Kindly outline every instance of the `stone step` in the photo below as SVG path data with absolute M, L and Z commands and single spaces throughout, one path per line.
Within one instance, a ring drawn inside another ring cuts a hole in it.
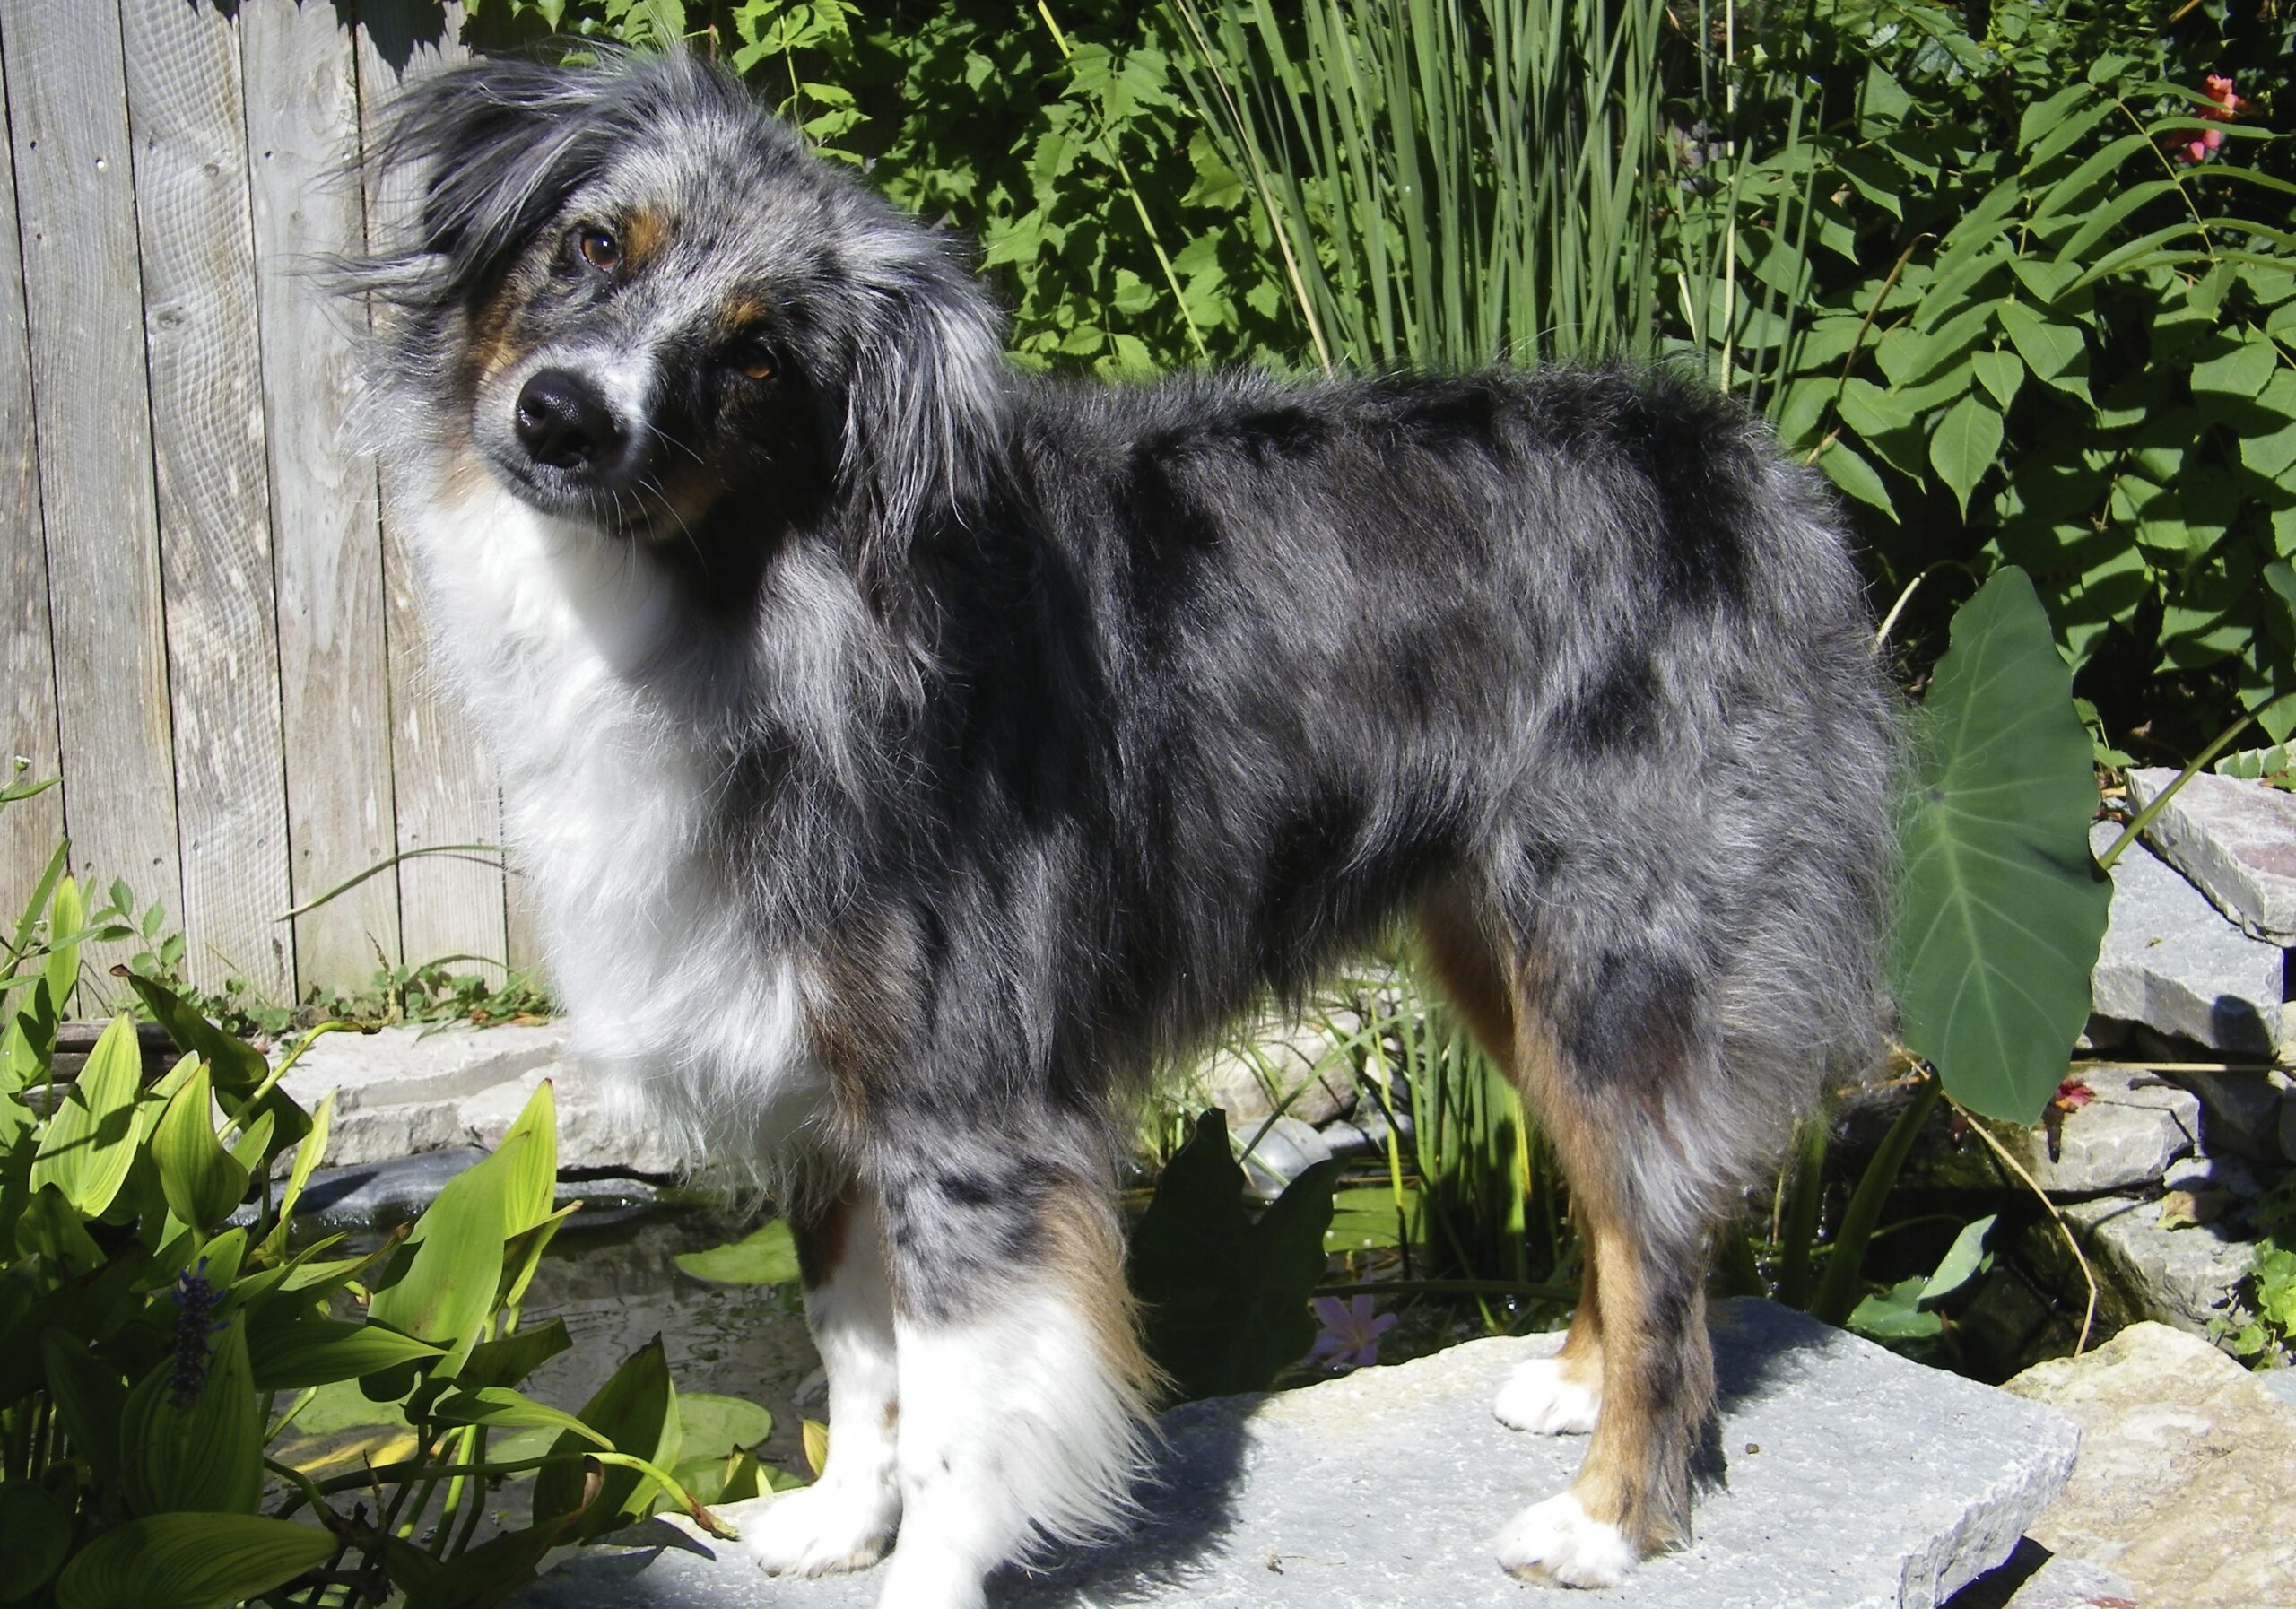
M 1578 1602 L 1523 1585 L 1497 1568 L 1489 1540 L 1509 1513 L 1568 1484 L 1586 1442 L 1518 1434 L 1497 1423 L 1488 1405 L 1517 1361 L 1553 1352 L 1559 1335 L 1474 1341 L 1427 1358 L 1285 1393 L 1184 1405 L 1163 1418 L 1167 1447 L 1136 1532 L 1109 1547 L 1058 1560 L 1043 1574 L 1009 1571 L 991 1587 L 995 1609 L 1081 1609 L 1110 1604 L 1214 1609 L 1345 1605 L 1353 1609 L 1468 1609 Z M 1646 1565 L 1624 1587 L 1584 1599 L 1613 1609 L 1931 1609 L 2004 1560 L 2068 1479 L 2078 1433 L 2062 1414 L 1954 1375 L 1927 1369 L 1775 1304 L 1745 1299 L 1719 1304 L 1714 1326 L 1726 1477 L 1701 1500 L 1695 1544 Z M 527 1609 L 861 1609 L 874 1603 L 880 1571 L 808 1581 L 767 1579 L 729 1544 L 700 1545 L 658 1524 L 661 1544 L 574 1555 L 517 1600 Z

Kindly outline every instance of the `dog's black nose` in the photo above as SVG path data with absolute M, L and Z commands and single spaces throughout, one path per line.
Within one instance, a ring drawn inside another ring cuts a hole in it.
M 524 386 L 516 404 L 515 421 L 517 438 L 536 461 L 562 470 L 592 470 L 619 457 L 624 442 L 624 432 L 604 398 L 588 382 L 568 371 L 553 369 L 538 371 Z

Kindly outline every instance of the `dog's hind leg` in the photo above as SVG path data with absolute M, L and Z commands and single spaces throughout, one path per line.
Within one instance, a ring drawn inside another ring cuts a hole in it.
M 1521 1511 L 1500 1532 L 1497 1552 L 1509 1570 L 1572 1586 L 1614 1586 L 1647 1554 L 1689 1542 L 1693 1467 L 1715 1431 L 1715 1387 L 1703 1294 L 1709 1225 L 1726 1172 L 1698 1148 L 1726 1142 L 1700 1131 L 1694 1030 L 1678 1018 L 1681 1003 L 1656 997 L 1653 971 L 1631 970 L 1638 956 L 1613 952 L 1570 992 L 1555 987 L 1544 958 L 1527 952 L 1517 969 L 1515 1070 L 1530 1108 L 1553 1142 L 1572 1189 L 1572 1212 L 1586 1243 L 1588 1276 L 1579 1317 L 1551 1380 L 1565 1383 L 1599 1360 L 1599 1392 L 1588 1451 L 1570 1490 Z
M 771 1574 L 813 1575 L 867 1567 L 885 1555 L 900 1518 L 895 1439 L 899 1412 L 894 1322 L 880 1213 L 873 1197 L 857 1184 L 792 1215 L 810 1326 L 827 1378 L 830 1449 L 821 1478 L 809 1487 L 727 1507 L 726 1513 L 741 1531 L 742 1547 Z
M 1420 911 L 1420 929 L 1428 957 L 1450 1002 L 1465 1015 L 1486 1053 L 1523 1089 L 1518 1061 L 1518 1012 L 1509 970 L 1498 961 L 1492 941 L 1464 900 L 1448 894 L 1429 901 Z M 1597 1265 L 1591 1254 L 1584 1261 L 1580 1297 L 1562 1347 L 1554 1357 L 1526 1360 L 1512 1371 L 1492 1403 L 1494 1414 L 1511 1428 L 1546 1434 L 1582 1433 L 1594 1429 L 1602 1398 L 1601 1317 L 1596 1297 Z
M 909 1162 L 902 1178 L 886 1185 L 902 1412 L 898 1434 L 902 1526 L 880 1600 L 883 1609 L 977 1609 L 987 1573 L 1046 1540 L 1088 1540 L 1109 1534 L 1124 1514 L 1140 1454 L 1149 1370 L 1138 1345 L 1123 1276 L 1123 1244 L 1113 1194 L 1059 1168 L 975 1147 L 943 1147 L 932 1163 Z

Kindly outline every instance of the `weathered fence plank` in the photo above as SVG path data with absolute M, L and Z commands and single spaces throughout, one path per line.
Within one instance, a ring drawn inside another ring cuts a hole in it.
M 363 239 L 354 39 L 331 7 L 284 0 L 254 0 L 239 12 L 272 500 L 291 895 L 300 903 L 385 860 L 396 849 L 381 543 L 374 464 L 346 438 L 346 423 L 356 386 L 352 333 L 345 311 L 329 304 L 312 270 L 328 255 L 357 250 Z M 389 867 L 293 924 L 299 988 L 353 987 L 399 952 L 399 877 Z
M 393 512 L 386 479 L 383 523 L 393 725 L 394 779 L 398 845 L 402 851 L 459 843 L 499 843 L 501 831 L 499 796 L 492 772 L 458 708 L 439 685 L 425 651 L 418 578 L 404 533 Z M 430 854 L 401 864 L 402 949 L 409 964 L 462 952 L 501 961 L 506 950 L 504 877 L 499 869 L 475 857 Z M 370 140 L 386 103 L 400 82 L 462 57 L 460 4 L 439 6 L 423 0 L 371 0 L 360 9 L 359 73 L 362 124 Z M 370 237 L 403 221 L 413 196 L 404 176 L 396 186 L 368 186 L 368 224 Z
M 12 152 L 0 161 L 0 781 L 13 777 L 16 758 L 26 760 L 26 780 L 59 775 L 47 564 L 34 434 L 35 424 Z M 65 828 L 61 792 L 54 789 L 0 812 L 0 919 L 11 920 L 28 898 Z
M 173 722 L 187 977 L 207 987 L 238 978 L 274 1001 L 293 998 L 292 930 L 274 919 L 288 903 L 285 787 L 252 233 L 237 28 L 231 18 L 206 5 L 130 4 L 121 8 L 142 265 Z
M 181 907 L 172 746 L 130 142 L 118 13 L 112 5 L 8 0 L 0 15 L 0 62 L 9 109 L 41 488 L 61 756 L 67 777 L 63 803 L 77 867 L 128 878 L 140 896 Z

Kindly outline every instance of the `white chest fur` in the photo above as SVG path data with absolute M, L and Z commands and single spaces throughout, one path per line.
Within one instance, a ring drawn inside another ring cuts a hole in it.
M 801 971 L 787 946 L 754 929 L 726 871 L 710 855 L 708 814 L 722 768 L 648 689 L 643 675 L 680 620 L 670 580 L 630 545 L 534 511 L 487 481 L 466 493 L 420 499 L 406 508 L 424 566 L 434 656 L 474 715 L 501 775 L 509 839 L 542 921 L 551 980 L 571 1011 L 578 1052 L 681 1144 L 735 1171 L 770 1174 L 786 1162 L 796 1131 L 818 1118 L 823 1084 L 804 1048 Z

